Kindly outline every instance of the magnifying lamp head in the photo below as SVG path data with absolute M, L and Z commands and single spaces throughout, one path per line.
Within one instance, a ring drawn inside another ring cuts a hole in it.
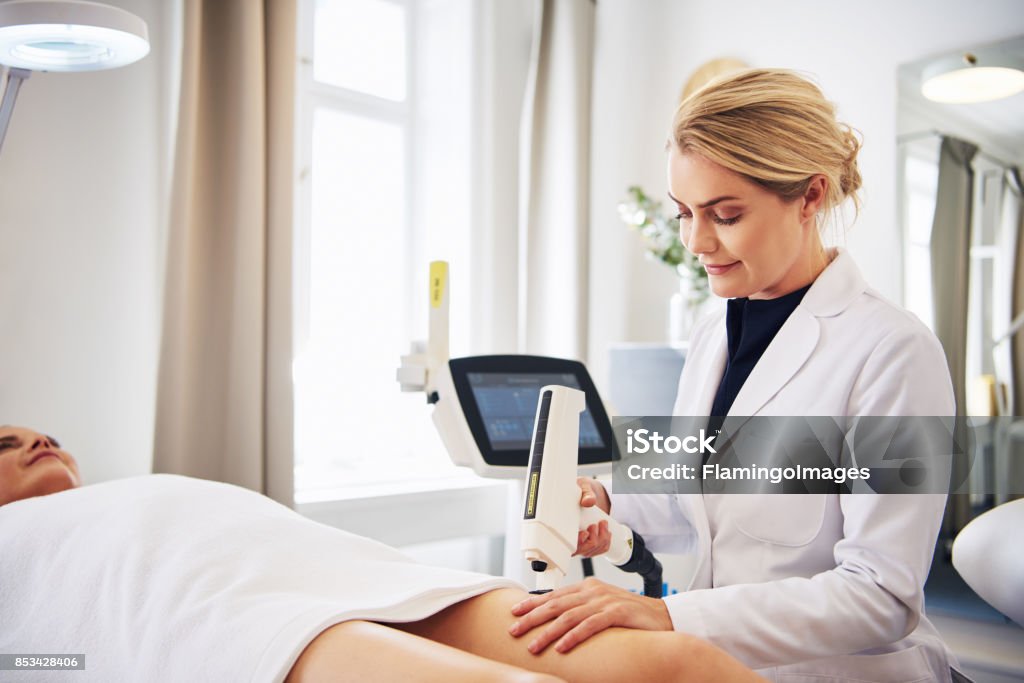
M 35 71 L 89 71 L 110 69 L 128 65 L 145 57 L 150 51 L 147 26 L 142 19 L 127 11 L 104 4 L 79 0 L 12 0 L 0 4 L 0 64 Z

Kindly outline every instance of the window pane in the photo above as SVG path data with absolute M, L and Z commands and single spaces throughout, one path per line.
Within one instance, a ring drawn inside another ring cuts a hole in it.
M 916 245 L 930 245 L 935 208 L 935 195 L 914 192 L 907 195 L 907 212 L 908 228 L 907 232 L 909 243 Z
M 404 208 L 404 133 L 400 126 L 326 109 L 314 112 L 312 136 L 311 203 L 308 268 L 308 319 L 304 337 L 300 336 L 294 368 L 295 404 L 296 489 L 307 490 L 450 475 L 453 469 L 434 430 L 422 394 L 401 394 L 394 376 L 398 362 L 414 335 L 408 317 L 410 288 Z
M 406 94 L 406 20 L 404 7 L 386 0 L 317 0 L 314 22 L 314 77 L 317 81 L 396 101 L 404 101 Z
M 928 245 L 907 244 L 906 250 L 906 264 L 904 288 L 906 308 L 918 316 L 924 324 L 933 330 L 934 318 L 931 279 L 931 253 Z

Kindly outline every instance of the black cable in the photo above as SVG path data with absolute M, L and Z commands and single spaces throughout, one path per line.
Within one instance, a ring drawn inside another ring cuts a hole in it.
M 663 569 L 661 564 L 650 550 L 648 550 L 642 537 L 634 531 L 633 538 L 632 552 L 629 561 L 619 566 L 621 570 L 640 574 L 643 579 L 644 589 L 644 595 L 648 597 L 659 598 L 663 597 Z

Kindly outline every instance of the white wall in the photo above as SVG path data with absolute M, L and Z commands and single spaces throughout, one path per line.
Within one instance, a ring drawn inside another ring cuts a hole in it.
M 654 197 L 666 196 L 664 147 L 672 111 L 688 71 L 677 67 L 673 51 L 678 29 L 669 25 L 673 0 L 647 0 L 638 3 L 625 0 L 602 0 L 597 3 L 592 132 L 590 283 L 589 353 L 588 364 L 592 375 L 607 400 L 608 344 L 620 341 L 663 341 L 667 339 L 666 318 L 669 297 L 679 281 L 669 266 L 645 259 L 640 237 L 629 232 L 618 217 L 617 206 L 626 196 L 626 187 L 638 184 Z
M 158 0 L 105 0 L 140 15 L 149 25 L 152 52 L 144 61 L 114 71 L 74 74 L 35 73 L 22 87 L 0 159 L 0 379 L 0 423 L 31 426 L 56 436 L 78 459 L 86 482 L 150 472 L 163 269 L 163 229 L 171 78 L 167 72 L 172 41 L 166 27 L 175 26 L 175 3 Z
M 756 0 L 677 2 L 670 0 L 602 0 L 598 4 L 598 61 L 594 97 L 594 163 L 592 203 L 593 242 L 591 251 L 593 308 L 589 359 L 595 378 L 605 380 L 608 344 L 618 341 L 656 341 L 664 339 L 664 315 L 674 283 L 661 264 L 643 262 L 636 237 L 625 232 L 614 208 L 628 185 L 639 182 L 655 195 L 664 194 L 664 140 L 679 89 L 696 67 L 714 57 L 736 56 L 752 66 L 793 68 L 813 75 L 828 97 L 838 104 L 840 118 L 861 131 L 866 141 L 859 160 L 864 181 L 864 210 L 844 240 L 871 284 L 890 297 L 898 297 L 900 285 L 900 256 L 896 209 L 896 122 L 897 68 L 900 64 L 952 49 L 995 41 L 1024 33 L 1024 13 L 1018 0 L 899 2 L 875 0 L 844 4 L 794 0 L 763 2 Z

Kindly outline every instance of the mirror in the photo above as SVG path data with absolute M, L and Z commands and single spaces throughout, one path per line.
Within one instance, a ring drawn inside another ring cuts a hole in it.
M 942 60 L 961 59 L 965 53 L 1000 53 L 1024 62 L 1023 36 L 991 45 L 973 46 L 903 64 L 898 71 L 897 139 L 899 218 L 903 239 L 903 304 L 934 330 L 943 345 L 949 363 L 959 412 L 991 427 L 980 430 L 970 482 L 970 494 L 950 496 L 942 537 L 946 550 L 937 552 L 926 592 L 929 604 L 956 614 L 999 620 L 999 616 L 965 585 L 949 564 L 949 549 L 956 534 L 978 513 L 1013 498 L 1024 488 L 1024 471 L 1013 463 L 1024 461 L 1024 422 L 1010 417 L 1024 413 L 1024 335 L 1013 332 L 1013 323 L 1024 311 L 1024 242 L 1021 223 L 1024 216 L 1020 170 L 1024 164 L 1024 93 L 988 102 L 969 104 L 940 104 L 921 95 L 922 75 Z

